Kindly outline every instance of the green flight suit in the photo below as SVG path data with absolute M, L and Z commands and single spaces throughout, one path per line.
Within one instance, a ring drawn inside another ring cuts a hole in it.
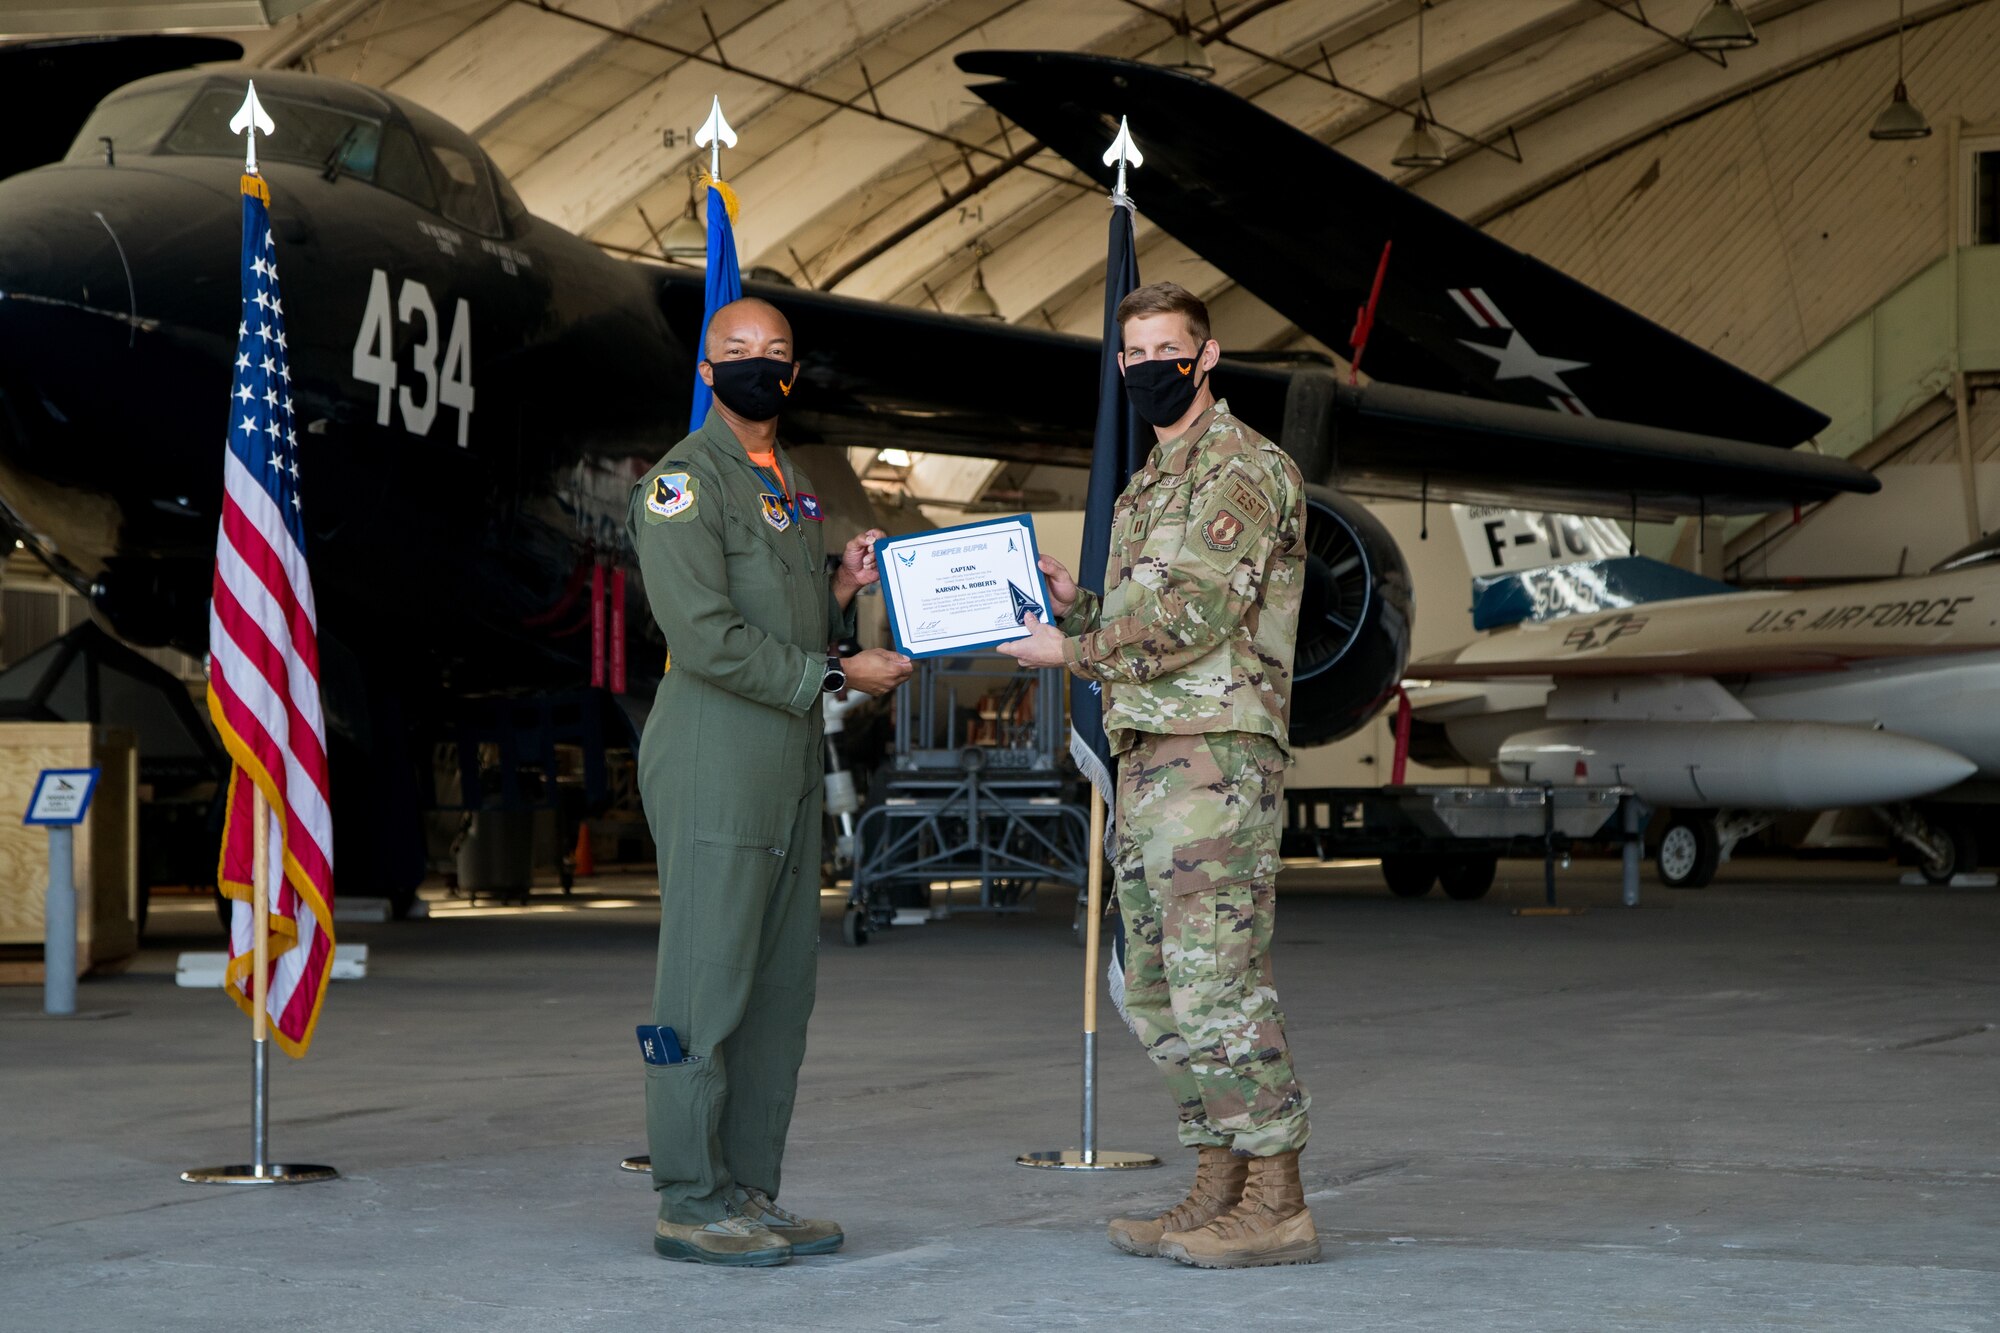
M 650 606 L 668 644 L 669 661 L 641 740 L 638 781 L 658 853 L 662 919 L 652 1022 L 673 1028 L 689 1058 L 678 1065 L 645 1066 L 648 1136 L 662 1219 L 691 1225 L 720 1220 L 734 1184 L 754 1187 L 775 1198 L 814 996 L 818 943 L 823 760 L 820 702 L 829 639 L 852 633 L 853 623 L 831 594 L 822 521 L 785 506 L 718 413 L 678 444 L 636 485 L 627 519 Z M 777 455 L 787 487 L 811 496 L 813 485 L 780 448 Z

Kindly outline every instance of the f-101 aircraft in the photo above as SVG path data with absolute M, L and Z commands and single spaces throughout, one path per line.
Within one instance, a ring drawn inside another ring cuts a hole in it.
M 227 128 L 251 74 L 278 131 L 259 143 L 285 288 L 306 529 L 318 601 L 342 878 L 407 902 L 423 869 L 417 780 L 449 701 L 482 692 L 529 698 L 588 680 L 591 566 L 632 564 L 622 525 L 630 481 L 685 431 L 703 296 L 699 272 L 624 262 L 530 214 L 475 140 L 421 107 L 365 86 L 292 72 L 220 66 L 141 77 L 103 97 L 57 161 L 0 180 L 0 521 L 126 640 L 203 651 L 237 301 L 239 141 Z M 1149 153 L 1148 212 L 1263 286 L 1274 253 L 1339 298 L 1362 250 L 1407 231 L 1407 281 L 1457 291 L 1488 328 L 1443 327 L 1431 307 L 1384 298 L 1382 366 L 1411 382 L 1352 387 L 1295 365 L 1224 361 L 1219 383 L 1245 417 L 1281 432 L 1312 481 L 1447 500 L 1526 494 L 1545 508 L 1737 513 L 1873 489 L 1872 477 L 1842 462 L 1791 450 L 1821 419 L 1789 398 L 1308 141 L 1287 144 L 1289 170 L 1340 184 L 1337 203 L 1295 234 L 1214 228 L 1207 193 L 1248 192 L 1263 164 L 1223 152 L 1293 130 L 1227 93 L 1127 62 L 1026 55 L 987 65 L 1007 81 L 981 89 L 1093 173 L 1108 110 L 1144 101 L 1142 123 L 1174 127 Z M 1095 411 L 1096 341 L 751 283 L 791 317 L 804 367 L 786 431 L 793 444 L 863 445 L 1084 463 Z M 1392 542 L 1355 501 L 1321 486 L 1311 500 L 1312 563 L 1293 717 L 1301 740 L 1326 739 L 1364 723 L 1399 676 L 1407 654 L 1407 580 Z M 59 90 L 124 53 L 167 69 L 191 56 L 97 41 L 0 48 L 0 101 L 60 108 Z M 1598 364 L 1557 370 L 1576 402 L 1557 411 L 1466 376 L 1466 366 L 1529 367 L 1514 323 L 1547 308 Z M 630 581 L 633 679 L 647 681 L 663 659 L 635 578 Z M 1644 397 L 1607 388 L 1650 372 L 1677 377 L 1657 401 L 1684 405 L 1649 425 Z M 1296 315 L 1325 338 L 1356 302 Z

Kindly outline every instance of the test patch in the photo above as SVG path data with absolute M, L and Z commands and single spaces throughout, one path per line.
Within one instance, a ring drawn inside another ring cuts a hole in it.
M 692 517 L 696 502 L 696 481 L 687 471 L 659 475 L 653 479 L 646 496 L 646 522 L 653 523 Z
M 1268 523 L 1272 514 L 1272 506 L 1263 494 L 1246 479 L 1240 476 L 1230 476 L 1223 487 L 1223 499 L 1235 508 L 1250 525 L 1262 526 Z

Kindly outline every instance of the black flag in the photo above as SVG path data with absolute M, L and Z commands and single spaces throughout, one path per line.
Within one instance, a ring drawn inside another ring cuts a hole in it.
M 1115 315 L 1122 298 L 1139 285 L 1131 202 L 1122 192 L 1114 196 L 1109 232 L 1099 399 L 1077 582 L 1100 597 L 1104 590 L 1115 502 L 1151 448 L 1151 431 L 1145 433 L 1125 394 L 1119 363 L 1123 337 Z M 1101 685 L 1072 680 L 1070 707 L 1072 726 L 1071 755 L 1078 767 L 1102 794 L 1108 811 L 1114 807 L 1115 769 L 1103 724 Z
M 1110 551 L 1114 506 L 1133 472 L 1139 469 L 1151 447 L 1152 432 L 1144 430 L 1126 395 L 1119 367 L 1123 335 L 1115 314 L 1124 297 L 1139 285 L 1131 201 L 1124 193 L 1122 187 L 1113 195 L 1106 270 L 1104 328 L 1100 362 L 1100 391 L 1078 575 L 1079 585 L 1102 597 Z M 1072 759 L 1102 794 L 1108 817 L 1115 809 L 1115 766 L 1104 727 L 1101 684 L 1071 680 Z M 1131 1020 L 1124 1002 L 1124 936 L 1122 918 L 1114 917 L 1107 981 L 1112 1002 L 1129 1027 Z

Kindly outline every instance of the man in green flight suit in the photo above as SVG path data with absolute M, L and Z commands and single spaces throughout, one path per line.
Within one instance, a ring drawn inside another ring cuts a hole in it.
M 1049 556 L 1040 561 L 1061 629 L 1044 625 L 999 649 L 1032 666 L 1062 666 L 1104 690 L 1104 724 L 1119 765 L 1115 810 L 1117 895 L 1126 930 L 1126 1012 L 1178 1104 L 1181 1142 L 1198 1150 L 1197 1178 L 1187 1199 L 1155 1218 L 1117 1218 L 1108 1229 L 1117 1248 L 1213 1269 L 1316 1262 L 1321 1251 L 1297 1170 L 1311 1102 L 1294 1075 L 1270 970 L 1292 672 L 1302 594 L 1304 490 L 1299 471 L 1283 450 L 1235 418 L 1208 382 L 1219 355 L 1202 301 L 1175 283 L 1134 289 L 1118 308 L 1126 393 L 1159 442 L 1117 502 L 1101 602 Z
M 685 1058 L 645 1067 L 648 1134 L 655 1188 L 661 1197 L 654 1249 L 669 1258 L 748 1268 L 782 1264 L 795 1254 L 830 1254 L 845 1241 L 838 1224 L 798 1218 L 775 1203 L 817 975 L 823 770 L 821 697 L 844 686 L 882 695 L 909 678 L 910 660 L 878 648 L 835 660 L 827 645 L 853 633 L 855 592 L 876 580 L 873 529 L 850 540 L 828 575 L 823 510 L 809 480 L 777 443 L 778 417 L 799 372 L 790 327 L 775 306 L 744 298 L 714 312 L 699 372 L 716 397 L 704 425 L 673 447 L 634 488 L 628 523 L 650 606 L 667 642 L 668 663 L 641 741 L 638 779 L 658 853 L 662 917 L 652 1023 L 674 1030 Z

